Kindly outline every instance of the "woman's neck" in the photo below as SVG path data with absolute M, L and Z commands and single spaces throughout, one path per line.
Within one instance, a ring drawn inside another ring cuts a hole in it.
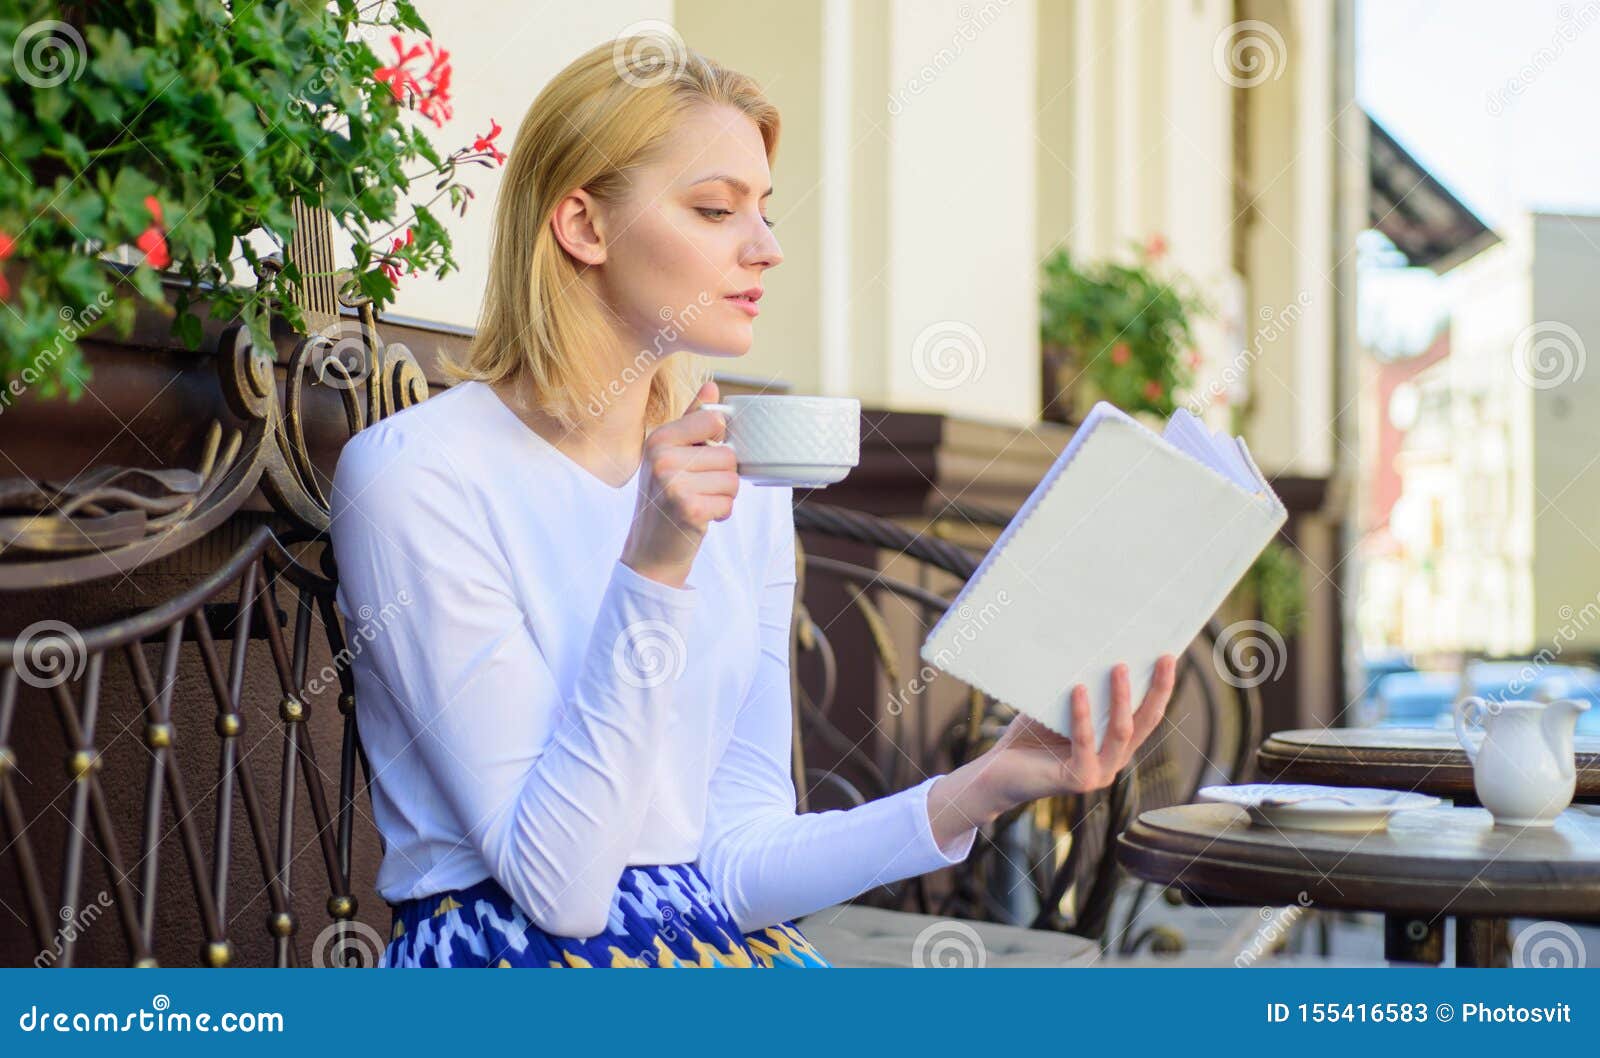
M 584 414 L 583 420 L 576 428 L 568 429 L 556 417 L 537 405 L 530 395 L 525 379 L 495 383 L 493 388 L 503 401 L 531 430 L 596 477 L 615 487 L 626 484 L 642 461 L 646 402 L 651 381 L 649 377 L 639 379 L 612 398 L 599 414 Z

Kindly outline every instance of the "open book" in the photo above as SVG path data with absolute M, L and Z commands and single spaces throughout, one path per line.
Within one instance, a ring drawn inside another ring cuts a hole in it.
M 1211 431 L 1186 410 L 1178 409 L 1159 436 L 1116 407 L 1102 401 L 1095 405 L 1038 486 L 1034 489 L 921 646 L 921 658 L 1068 736 L 1071 732 L 1070 697 L 1074 684 L 1086 683 L 1093 712 L 1094 744 L 1098 747 L 1109 721 L 1111 669 L 1119 661 L 1128 663 L 1133 706 L 1137 711 L 1161 654 L 1181 655 L 1286 520 L 1286 510 L 1259 471 L 1243 440 Z

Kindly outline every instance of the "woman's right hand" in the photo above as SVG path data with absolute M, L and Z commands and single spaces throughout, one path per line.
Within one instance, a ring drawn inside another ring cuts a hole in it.
M 719 398 L 716 383 L 708 381 L 700 388 L 695 401 L 684 415 L 652 430 L 645 439 L 637 505 L 621 560 L 640 574 L 675 587 L 683 587 L 710 521 L 729 518 L 739 485 L 736 457 L 731 447 L 703 443 L 722 439 L 726 428 L 721 413 L 698 408 L 698 404 L 714 402 Z

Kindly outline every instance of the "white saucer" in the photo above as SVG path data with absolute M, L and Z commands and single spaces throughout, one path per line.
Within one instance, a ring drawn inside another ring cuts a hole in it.
M 1246 809 L 1253 824 L 1277 827 L 1355 832 L 1375 830 L 1384 827 L 1394 813 L 1436 807 L 1442 803 L 1441 798 L 1408 791 L 1295 784 L 1259 783 L 1203 787 L 1197 792 L 1201 800 L 1239 805 Z
M 797 488 L 811 488 L 822 487 L 843 480 L 854 468 L 854 464 L 817 464 L 813 463 L 791 464 L 768 463 L 764 464 L 740 464 L 739 475 L 755 485 L 791 485 Z

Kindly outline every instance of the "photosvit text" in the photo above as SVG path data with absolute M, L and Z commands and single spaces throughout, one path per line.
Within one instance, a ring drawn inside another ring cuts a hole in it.
M 1420 1023 L 1432 1021 L 1442 1023 L 1457 1021 L 1467 1024 L 1492 1023 L 1572 1023 L 1571 1005 L 1566 1003 L 1543 1006 L 1473 1002 L 1452 1003 L 1398 1002 L 1349 1003 L 1325 1002 L 1292 1004 L 1274 1002 L 1266 1004 L 1267 1023 Z

